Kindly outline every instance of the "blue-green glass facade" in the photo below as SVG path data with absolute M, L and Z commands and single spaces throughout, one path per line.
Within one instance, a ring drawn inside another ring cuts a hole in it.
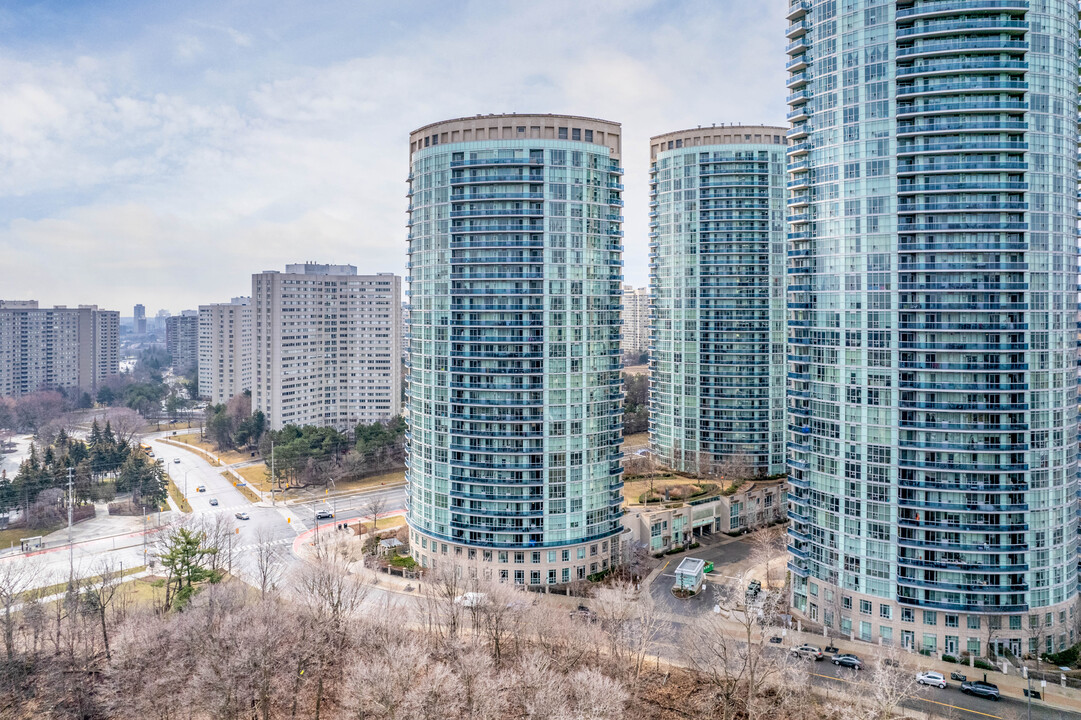
M 785 322 L 785 128 L 728 126 L 676 132 L 652 138 L 650 181 L 650 277 L 652 301 L 650 351 L 650 441 L 659 462 L 685 472 L 710 474 L 739 463 L 755 474 L 767 475 L 784 472 Z
M 609 567 L 620 527 L 622 415 L 620 320 L 622 268 L 622 171 L 611 143 L 618 142 L 619 125 L 557 116 L 486 116 L 480 120 L 451 121 L 416 132 L 411 158 L 409 243 L 410 353 L 408 372 L 408 522 L 413 532 L 413 553 L 426 566 L 470 560 L 520 584 L 563 582 Z
M 937 649 L 979 650 L 981 622 L 1064 607 L 1077 593 L 1076 547 L 1077 429 L 1076 363 L 1077 5 L 1071 0 L 796 0 L 789 9 L 790 172 L 789 393 L 790 548 L 794 606 L 810 618 L 877 639 L 880 632 L 907 645 L 946 642 Z M 1023 645 L 1018 617 L 995 635 L 1016 651 Z M 1051 611 L 1054 646 L 1075 640 Z M 873 622 L 859 616 L 864 602 L 875 608 Z

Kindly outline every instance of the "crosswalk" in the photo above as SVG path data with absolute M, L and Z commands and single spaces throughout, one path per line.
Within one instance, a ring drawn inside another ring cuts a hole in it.
M 263 543 L 249 543 L 247 544 L 234 546 L 233 550 L 240 552 L 251 550 L 261 547 L 278 546 L 292 544 L 295 538 L 285 537 Z

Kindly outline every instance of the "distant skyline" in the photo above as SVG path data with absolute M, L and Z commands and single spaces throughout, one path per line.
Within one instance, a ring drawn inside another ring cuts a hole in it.
M 0 235 L 4 271 L 0 299 L 38 299 L 43 305 L 93 303 L 129 316 L 135 302 L 176 312 L 250 293 L 251 274 L 303 261 L 357 264 L 359 271 L 405 274 L 408 132 L 429 122 L 476 113 L 530 112 L 587 115 L 623 123 L 626 195 L 625 283 L 647 285 L 649 136 L 710 123 L 785 124 L 784 1 L 621 2 L 466 3 L 244 2 L 139 3 L 105 2 L 46 2 L 0 8 Z

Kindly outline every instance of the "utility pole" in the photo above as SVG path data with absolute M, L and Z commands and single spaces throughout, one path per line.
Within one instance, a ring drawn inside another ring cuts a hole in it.
M 73 584 L 74 577 L 73 564 L 73 502 L 74 498 L 73 493 L 73 478 L 74 468 L 68 467 L 68 533 L 69 555 L 69 587 Z
M 270 480 L 272 500 L 272 505 L 276 505 L 274 492 L 276 481 L 275 469 L 274 450 L 274 442 L 272 438 L 271 443 L 271 476 Z

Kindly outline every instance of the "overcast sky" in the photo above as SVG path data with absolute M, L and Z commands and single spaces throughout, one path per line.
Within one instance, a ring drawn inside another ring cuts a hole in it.
M 13 1 L 0 4 L 0 299 L 37 299 L 44 304 L 96 303 L 130 316 L 133 303 L 175 311 L 250 293 L 250 273 L 305 261 L 355 264 L 363 272 L 404 272 L 409 131 L 432 121 L 476 113 L 531 112 L 587 115 L 624 124 L 626 282 L 647 285 L 648 137 L 659 133 L 713 123 L 784 124 L 784 0 L 649 0 L 507 2 L 188 0 L 173 2 L 91 0 Z

